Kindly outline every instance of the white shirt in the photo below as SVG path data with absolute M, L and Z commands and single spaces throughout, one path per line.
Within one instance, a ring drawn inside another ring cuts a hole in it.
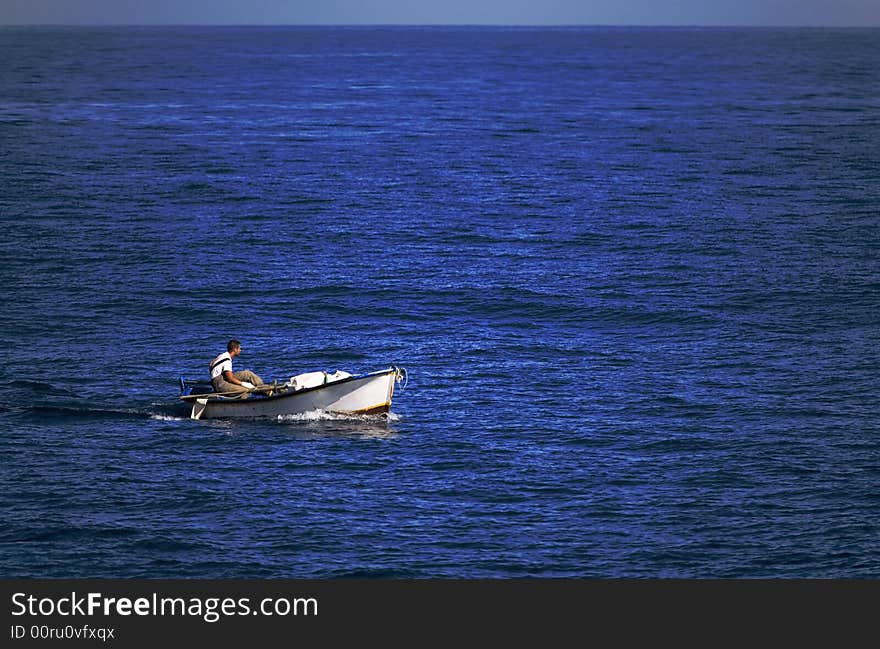
M 211 379 L 221 376 L 225 370 L 232 371 L 232 360 L 230 355 L 228 352 L 224 352 L 216 357 L 211 363 L 210 367 Z

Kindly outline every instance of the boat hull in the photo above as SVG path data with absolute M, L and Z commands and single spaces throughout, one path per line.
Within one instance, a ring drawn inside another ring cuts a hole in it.
M 219 418 L 273 418 L 315 411 L 353 415 L 382 414 L 390 411 L 395 382 L 399 375 L 396 367 L 390 369 L 352 377 L 310 388 L 295 391 L 291 390 L 267 397 L 253 396 L 247 399 L 232 399 L 213 397 L 204 398 L 182 397 L 193 405 L 191 417 L 196 419 Z

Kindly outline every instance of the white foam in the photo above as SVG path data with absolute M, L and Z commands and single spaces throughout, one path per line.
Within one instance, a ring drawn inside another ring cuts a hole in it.
M 337 421 L 341 420 L 348 421 L 396 421 L 401 418 L 394 413 L 389 413 L 377 415 L 358 415 L 329 412 L 321 410 L 314 410 L 301 413 L 282 415 L 277 416 L 277 421 L 281 422 L 302 421 Z
M 164 421 L 185 421 L 189 419 L 187 418 L 176 416 L 161 414 L 150 414 L 150 418 L 155 420 Z

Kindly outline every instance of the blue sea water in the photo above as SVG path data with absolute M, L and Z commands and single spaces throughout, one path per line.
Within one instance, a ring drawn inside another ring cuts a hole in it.
M 490 577 L 880 577 L 880 30 L 743 29 L 309 28 L 0 28 L 0 335 L 0 575 L 7 577 Z M 387 418 L 311 415 L 275 421 L 192 421 L 178 404 L 177 377 L 200 378 L 231 336 L 245 344 L 235 369 L 251 368 L 268 380 L 314 370 L 369 371 L 399 364 L 410 373 Z

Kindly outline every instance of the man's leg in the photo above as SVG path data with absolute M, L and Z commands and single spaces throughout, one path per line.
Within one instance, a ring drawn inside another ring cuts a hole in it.
M 246 381 L 251 383 L 256 386 L 263 385 L 263 382 L 261 378 L 250 370 L 241 370 L 234 373 L 234 376 L 241 381 Z
M 212 385 L 215 392 L 224 394 L 222 395 L 232 398 L 246 398 L 249 394 L 248 389 L 242 386 L 230 383 L 219 377 L 212 380 Z M 243 381 L 247 379 L 239 379 Z

